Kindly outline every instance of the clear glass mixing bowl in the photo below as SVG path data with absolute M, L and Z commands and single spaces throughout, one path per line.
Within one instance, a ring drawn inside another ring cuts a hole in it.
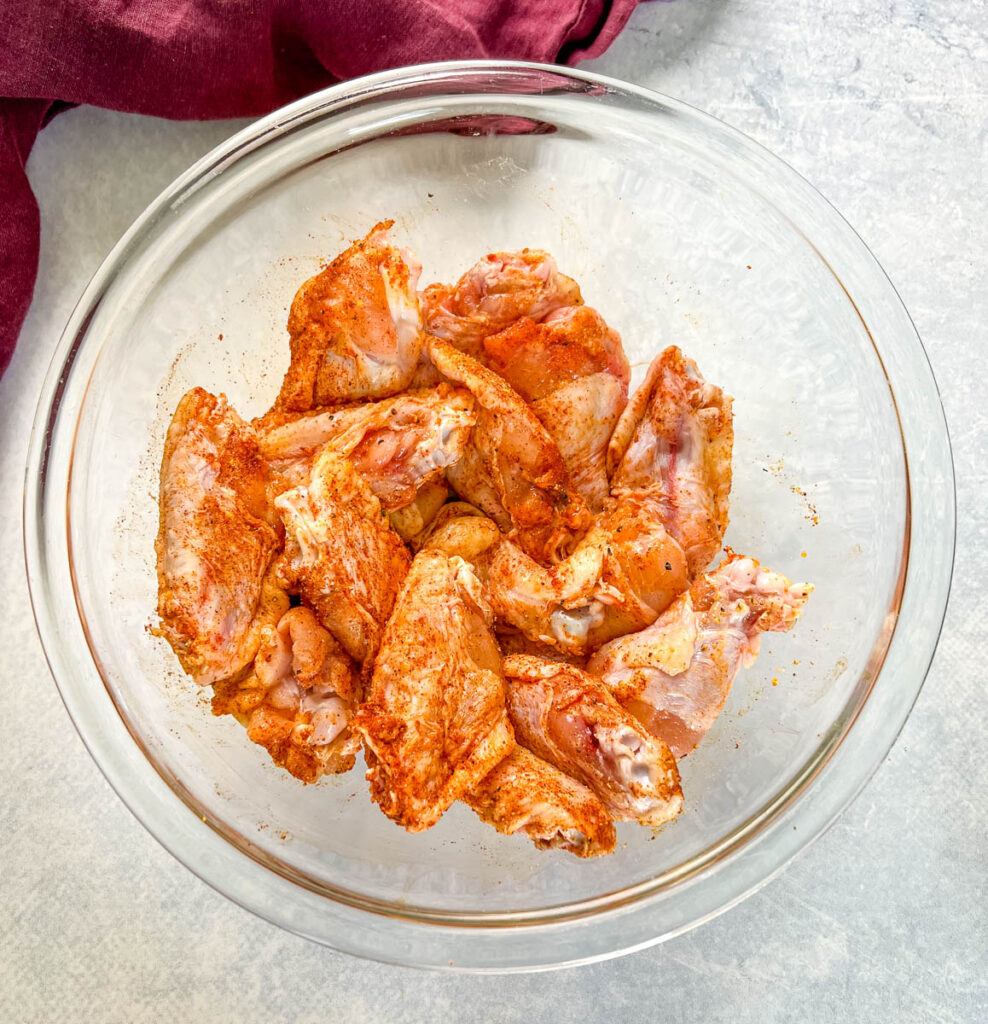
M 792 170 L 740 134 L 683 104 L 618 82 L 560 68 L 487 62 L 433 65 L 394 71 L 331 88 L 266 117 L 206 156 L 149 207 L 99 269 L 65 329 L 40 402 L 27 470 L 25 505 L 27 563 L 39 629 L 64 702 L 97 763 L 134 814 L 185 865 L 227 896 L 271 921 L 340 950 L 394 962 L 478 970 L 533 968 L 603 958 L 662 940 L 713 916 L 765 882 L 832 821 L 884 758 L 920 689 L 942 622 L 952 562 L 954 513 L 951 455 L 934 381 L 910 319 L 875 259 L 839 215 Z M 458 805 L 425 835 L 406 835 L 369 803 L 361 769 L 305 788 L 275 767 L 232 719 L 215 719 L 166 646 L 146 631 L 155 605 L 156 479 L 166 425 L 181 394 L 194 384 L 225 393 L 247 418 L 269 406 L 287 362 L 286 314 L 294 290 L 327 258 L 388 216 L 425 265 L 424 281 L 449 280 L 487 251 L 527 246 L 547 248 L 622 335 L 638 381 L 653 353 L 676 342 L 736 398 L 735 478 L 728 543 L 788 575 L 817 583 L 807 611 L 791 634 L 767 637 L 757 666 L 740 676 L 720 721 L 682 767 L 686 812 L 659 833 L 622 825 L 615 855 L 588 863 L 498 835 Z

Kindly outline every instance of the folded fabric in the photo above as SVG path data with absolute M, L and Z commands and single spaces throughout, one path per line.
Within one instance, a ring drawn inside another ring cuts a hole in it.
M 149 0 L 49 0 L 45 4 L 0 0 L 0 98 L 0 198 L 0 375 L 7 366 L 30 300 L 37 269 L 40 214 L 23 168 L 39 129 L 61 108 L 82 103 L 176 119 L 208 119 L 261 114 L 333 82 L 387 68 L 442 59 L 505 58 L 572 63 L 602 53 L 624 25 L 638 0 Z

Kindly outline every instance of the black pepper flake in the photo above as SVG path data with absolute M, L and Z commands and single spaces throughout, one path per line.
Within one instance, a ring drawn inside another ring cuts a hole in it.
M 665 564 L 665 567 L 666 571 L 671 571 L 672 569 L 671 563 L 667 561 Z

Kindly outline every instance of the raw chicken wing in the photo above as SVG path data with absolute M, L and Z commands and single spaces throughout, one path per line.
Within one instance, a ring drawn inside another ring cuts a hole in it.
M 615 637 L 648 626 L 687 586 L 686 563 L 681 547 L 669 536 L 651 507 L 627 497 L 598 518 L 570 556 L 548 568 L 539 565 L 510 540 L 501 543 L 491 559 L 487 583 L 491 602 L 497 619 L 521 631 L 529 640 L 554 646 L 566 654 L 583 655 Z
M 583 858 L 612 853 L 616 840 L 614 825 L 604 805 L 590 790 L 523 748 L 518 746 L 478 784 L 464 795 L 464 800 L 482 819 L 503 834 L 512 835 L 520 832 L 529 836 L 538 849 L 563 849 Z
M 760 632 L 788 630 L 799 616 L 813 587 L 807 584 L 794 584 L 779 574 L 761 568 L 756 561 L 730 553 L 719 567 L 703 576 L 646 630 L 607 643 L 592 659 L 588 667 L 652 733 L 667 742 L 678 758 L 694 750 L 723 708 L 732 683 L 741 665 L 749 666 L 757 656 Z
M 577 668 L 524 655 L 511 655 L 502 664 L 508 681 L 508 711 L 519 742 L 535 754 L 592 789 L 616 819 L 657 826 L 676 816 L 682 808 L 682 795 L 675 759 L 666 744 L 651 735 L 634 717 L 624 710 L 598 680 Z
M 353 663 L 307 607 L 290 608 L 275 628 L 265 627 L 252 674 L 242 681 L 216 684 L 212 705 L 214 714 L 232 714 L 247 727 L 248 738 L 267 749 L 275 763 L 305 782 L 314 782 L 323 774 L 344 772 L 353 767 L 360 740 L 347 727 L 357 704 L 358 690 Z
M 254 658 L 264 627 L 275 624 L 288 607 L 288 597 L 275 583 L 269 568 L 279 546 L 277 519 L 267 501 L 268 470 L 258 454 L 256 434 L 225 401 L 197 387 L 182 397 L 167 433 L 160 475 L 160 521 L 156 541 L 159 625 L 153 631 L 168 640 L 185 670 L 201 685 L 241 675 Z
M 388 245 L 387 235 L 393 221 L 377 224 L 365 238 L 352 244 L 324 270 L 303 285 L 293 300 L 288 322 L 292 359 L 275 406 L 279 410 L 303 412 L 319 406 L 396 394 L 409 386 L 422 351 L 423 339 L 416 287 L 421 268 L 411 252 Z
M 299 593 L 350 656 L 362 664 L 373 659 L 410 561 L 407 549 L 389 525 L 378 499 L 348 459 L 325 447 L 314 463 L 310 482 L 281 494 L 274 502 L 286 529 L 285 551 L 278 565 L 279 576 L 287 590 Z
M 462 458 L 447 470 L 447 478 L 455 491 L 490 516 L 537 562 L 548 563 L 564 558 L 590 525 L 591 513 L 569 479 L 558 448 L 527 404 L 503 379 L 445 341 L 432 338 L 428 349 L 435 365 L 447 377 L 469 388 L 477 402 L 476 422 Z
M 525 249 L 519 252 L 500 252 L 485 256 L 461 277 L 455 286 L 436 284 L 430 286 L 421 294 L 426 331 L 449 342 L 479 361 L 484 359 L 483 339 L 522 317 L 538 320 L 560 307 L 579 305 L 582 301 L 579 288 L 575 281 L 559 272 L 555 260 L 545 251 Z
M 617 332 L 609 328 L 598 312 L 587 305 L 555 309 L 540 324 L 526 317 L 483 341 L 489 367 L 505 378 L 530 405 L 559 448 L 570 477 L 593 511 L 602 510 L 610 489 L 606 469 L 606 453 L 610 436 L 627 402 L 630 369 Z
M 371 795 L 387 815 L 413 833 L 431 827 L 454 801 L 473 789 L 510 751 L 515 743 L 505 708 L 505 696 L 498 649 L 490 632 L 490 614 L 479 582 L 465 561 L 433 550 L 417 554 L 388 625 L 376 660 L 367 702 L 358 710 L 352 725 L 364 738 Z
M 385 400 L 353 406 L 331 408 L 297 416 L 278 417 L 279 423 L 267 416 L 259 428 L 260 452 L 272 467 L 276 488 L 286 489 L 307 481 L 315 456 L 325 446 L 349 458 L 387 512 L 409 505 L 427 483 L 437 480 L 449 466 L 460 459 L 475 417 L 473 396 L 465 389 L 442 384 L 435 388 L 413 391 Z
M 732 399 L 719 389 L 703 380 L 695 364 L 675 347 L 668 347 L 652 362 L 645 380 L 626 407 L 611 437 L 607 457 L 613 495 L 646 495 L 656 502 L 667 531 L 684 548 L 692 578 L 704 569 L 720 548 L 728 521 L 728 500 L 731 484 L 731 456 L 733 441 Z

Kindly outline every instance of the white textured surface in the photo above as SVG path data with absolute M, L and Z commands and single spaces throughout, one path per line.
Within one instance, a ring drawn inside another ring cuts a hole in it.
M 483 1021 L 592 1020 L 655 1021 L 974 1021 L 988 1018 L 988 705 L 983 651 L 988 645 L 980 586 L 988 576 L 987 422 L 983 383 L 988 288 L 985 189 L 988 52 L 985 5 L 964 0 L 907 0 L 886 4 L 816 0 L 680 0 L 641 8 L 597 69 L 683 98 L 740 128 L 791 163 L 823 192 L 860 232 L 894 280 L 927 346 L 951 425 L 958 482 L 958 557 L 952 601 L 939 651 L 918 704 L 885 765 L 841 821 L 778 880 L 727 915 L 667 945 L 613 962 L 555 974 L 506 979 L 432 976 L 341 957 L 267 926 L 205 887 L 154 843 L 110 791 L 73 730 L 49 677 L 31 619 L 22 567 L 20 501 L 27 436 L 41 379 L 68 311 L 104 255 L 146 203 L 178 173 L 240 124 L 183 125 L 89 110 L 63 114 L 40 138 L 28 168 L 42 207 L 43 242 L 36 298 L 11 368 L 0 385 L 0 563 L 8 567 L 0 594 L 3 742 L 0 755 L 0 1015 L 2 1021 L 315 1020 L 404 1022 L 438 1018 Z

